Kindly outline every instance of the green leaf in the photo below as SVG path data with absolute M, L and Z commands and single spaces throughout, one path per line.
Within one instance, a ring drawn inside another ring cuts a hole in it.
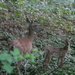
M 40 0 L 33 0 L 34 2 L 38 2 Z
M 4 55 L 2 55 L 4 54 L 0 55 L 0 60 L 5 60 L 6 59 Z
M 19 54 L 18 59 L 24 59 L 24 58 L 21 54 L 20 56 Z
M 14 48 L 14 51 L 10 51 L 10 53 L 14 56 L 20 55 L 20 50 L 18 48 Z
M 14 51 L 10 51 L 10 52 L 14 57 L 15 55 Z
M 18 56 L 14 56 L 14 61 L 18 61 Z
M 7 60 L 10 64 L 12 61 L 12 56 L 5 51 L 5 53 L 4 51 L 2 55 L 0 55 L 0 60 Z
M 1 2 L 0 1 L 0 6 L 3 6 L 5 4 Z
M 30 61 L 31 64 L 34 64 L 35 62 L 34 58 L 33 60 L 32 58 Z
M 12 63 L 13 59 L 11 55 L 8 55 L 6 60 L 10 63 Z
M 21 5 L 22 5 L 22 0 L 18 0 L 18 4 Z
M 18 48 L 14 48 L 14 51 L 15 55 L 19 55 L 20 54 L 20 50 Z
M 31 50 L 34 52 L 38 52 L 38 49 L 34 48 L 36 49 Z
M 9 73 L 11 73 L 13 71 L 13 67 L 8 63 L 4 62 L 6 63 L 3 63 L 3 69 L 7 71 Z
M 31 59 L 35 59 L 35 56 L 33 55 L 30 56 Z
M 25 56 L 26 58 L 30 58 L 32 56 L 28 53 L 26 53 Z
M 4 52 L 4 54 L 2 55 L 4 55 L 6 60 L 11 63 L 13 60 L 12 61 L 12 56 L 6 52 Z

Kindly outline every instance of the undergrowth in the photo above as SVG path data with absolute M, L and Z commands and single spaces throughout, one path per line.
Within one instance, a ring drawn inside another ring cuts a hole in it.
M 71 3 L 67 1 L 65 4 L 64 0 L 62 4 L 62 2 L 57 2 L 50 0 L 30 0 L 17 0 L 15 3 L 14 1 L 12 2 L 10 1 L 6 3 L 4 2 L 0 2 L 0 55 L 0 63 L 1 61 L 0 68 L 0 73 L 1 75 L 5 75 L 9 73 L 16 75 L 18 74 L 17 70 L 15 68 L 18 60 L 23 60 L 23 61 L 21 65 L 20 70 L 22 71 L 23 75 L 57 75 L 75 75 L 75 41 L 75 12 L 74 3 Z M 38 48 L 38 51 L 35 51 L 30 54 L 27 54 L 26 57 L 32 57 L 27 65 L 26 69 L 26 73 L 25 70 L 25 68 L 23 67 L 28 59 L 23 57 L 23 56 L 14 56 L 18 53 L 19 55 L 19 50 L 18 52 L 10 51 L 9 48 L 9 44 L 10 44 L 12 40 L 26 36 L 27 30 L 27 26 L 28 26 L 25 20 L 26 16 L 33 20 L 38 27 L 38 28 L 35 33 L 34 37 L 33 48 Z M 65 68 L 63 69 L 59 68 L 56 63 L 57 61 L 56 57 L 55 59 L 54 57 L 50 63 L 48 70 L 46 71 L 43 70 L 44 50 L 43 52 L 43 49 L 44 47 L 49 45 L 59 47 L 63 47 L 65 43 L 64 42 L 65 39 L 70 36 L 72 37 L 71 46 L 71 52 L 68 52 L 67 58 L 66 56 L 65 59 Z M 42 31 L 40 30 L 43 29 Z M 34 60 L 35 57 L 35 62 Z M 25 59 L 25 63 L 24 61 Z

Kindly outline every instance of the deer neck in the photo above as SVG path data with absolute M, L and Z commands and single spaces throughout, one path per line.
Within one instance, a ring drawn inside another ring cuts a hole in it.
M 28 38 L 31 40 L 29 41 L 33 41 L 34 33 L 35 32 L 31 29 L 30 29 L 28 34 Z
M 70 50 L 70 42 L 68 45 L 67 41 L 64 48 L 64 50 L 68 50 L 66 51 Z

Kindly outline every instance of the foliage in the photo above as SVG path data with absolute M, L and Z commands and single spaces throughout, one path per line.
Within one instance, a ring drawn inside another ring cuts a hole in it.
M 60 1 L 60 0 L 26 0 L 19 0 L 12 2 L 13 1 L 6 2 L 8 3 L 2 2 L 0 2 L 0 36 L 4 37 L 4 40 L 0 41 L 0 48 L 1 52 L 0 57 L 1 65 L 0 63 L 1 74 L 5 75 L 1 72 L 3 72 L 3 68 L 7 73 L 11 73 L 15 75 L 17 74 L 17 72 L 14 68 L 19 60 L 30 60 L 27 66 L 26 72 L 24 72 L 24 68 L 22 67 L 20 67 L 21 70 L 24 75 L 26 74 L 29 75 L 36 75 L 34 74 L 41 75 L 63 75 L 68 75 L 75 74 L 74 69 L 75 71 L 75 40 L 74 42 L 75 38 L 75 13 L 74 2 L 73 4 L 71 3 L 67 0 Z M 34 20 L 35 24 L 37 24 L 39 26 L 44 28 L 44 30 L 43 31 L 39 31 L 40 28 L 38 28 L 36 34 L 38 35 L 33 37 L 35 37 L 33 44 L 33 46 L 37 47 L 38 49 L 40 51 L 37 51 L 37 49 L 32 49 L 34 50 L 30 53 L 32 54 L 27 53 L 23 56 L 21 56 L 19 50 L 17 49 L 12 50 L 14 51 L 8 51 L 9 45 L 8 40 L 11 41 L 13 39 L 24 37 L 24 36 L 26 32 L 25 30 L 27 29 L 27 24 L 25 20 L 25 18 L 26 16 L 33 20 Z M 46 72 L 44 71 L 43 70 L 43 63 L 42 65 L 44 58 L 44 53 L 43 49 L 44 47 L 49 45 L 53 46 L 60 47 L 64 46 L 65 42 L 64 43 L 65 38 L 69 37 L 70 35 L 72 38 L 71 46 L 72 50 L 70 53 L 68 51 L 68 55 L 69 56 L 65 57 L 65 69 L 61 69 L 57 67 L 57 63 L 56 65 L 57 60 L 58 59 L 54 58 L 53 59 L 50 63 L 49 68 Z M 23 66 L 25 65 L 24 63 Z
M 26 57 L 26 59 L 30 59 L 30 63 L 33 64 L 31 63 L 35 63 L 35 56 L 32 54 L 26 53 L 24 56 L 20 55 L 20 52 L 18 48 L 14 48 L 14 51 L 10 51 L 10 55 L 8 52 L 4 51 L 0 56 L 0 60 L 2 64 L 2 68 L 9 73 L 13 73 L 12 72 L 14 68 L 13 68 L 12 64 L 21 60 L 24 60 Z M 34 52 L 38 52 L 38 50 L 36 49 L 31 50 Z

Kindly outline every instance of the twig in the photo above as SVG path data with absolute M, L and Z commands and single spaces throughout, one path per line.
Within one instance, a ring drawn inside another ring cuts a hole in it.
M 24 66 L 25 68 L 25 75 L 26 75 L 26 69 L 28 64 L 30 60 L 28 59 L 25 64 Z

